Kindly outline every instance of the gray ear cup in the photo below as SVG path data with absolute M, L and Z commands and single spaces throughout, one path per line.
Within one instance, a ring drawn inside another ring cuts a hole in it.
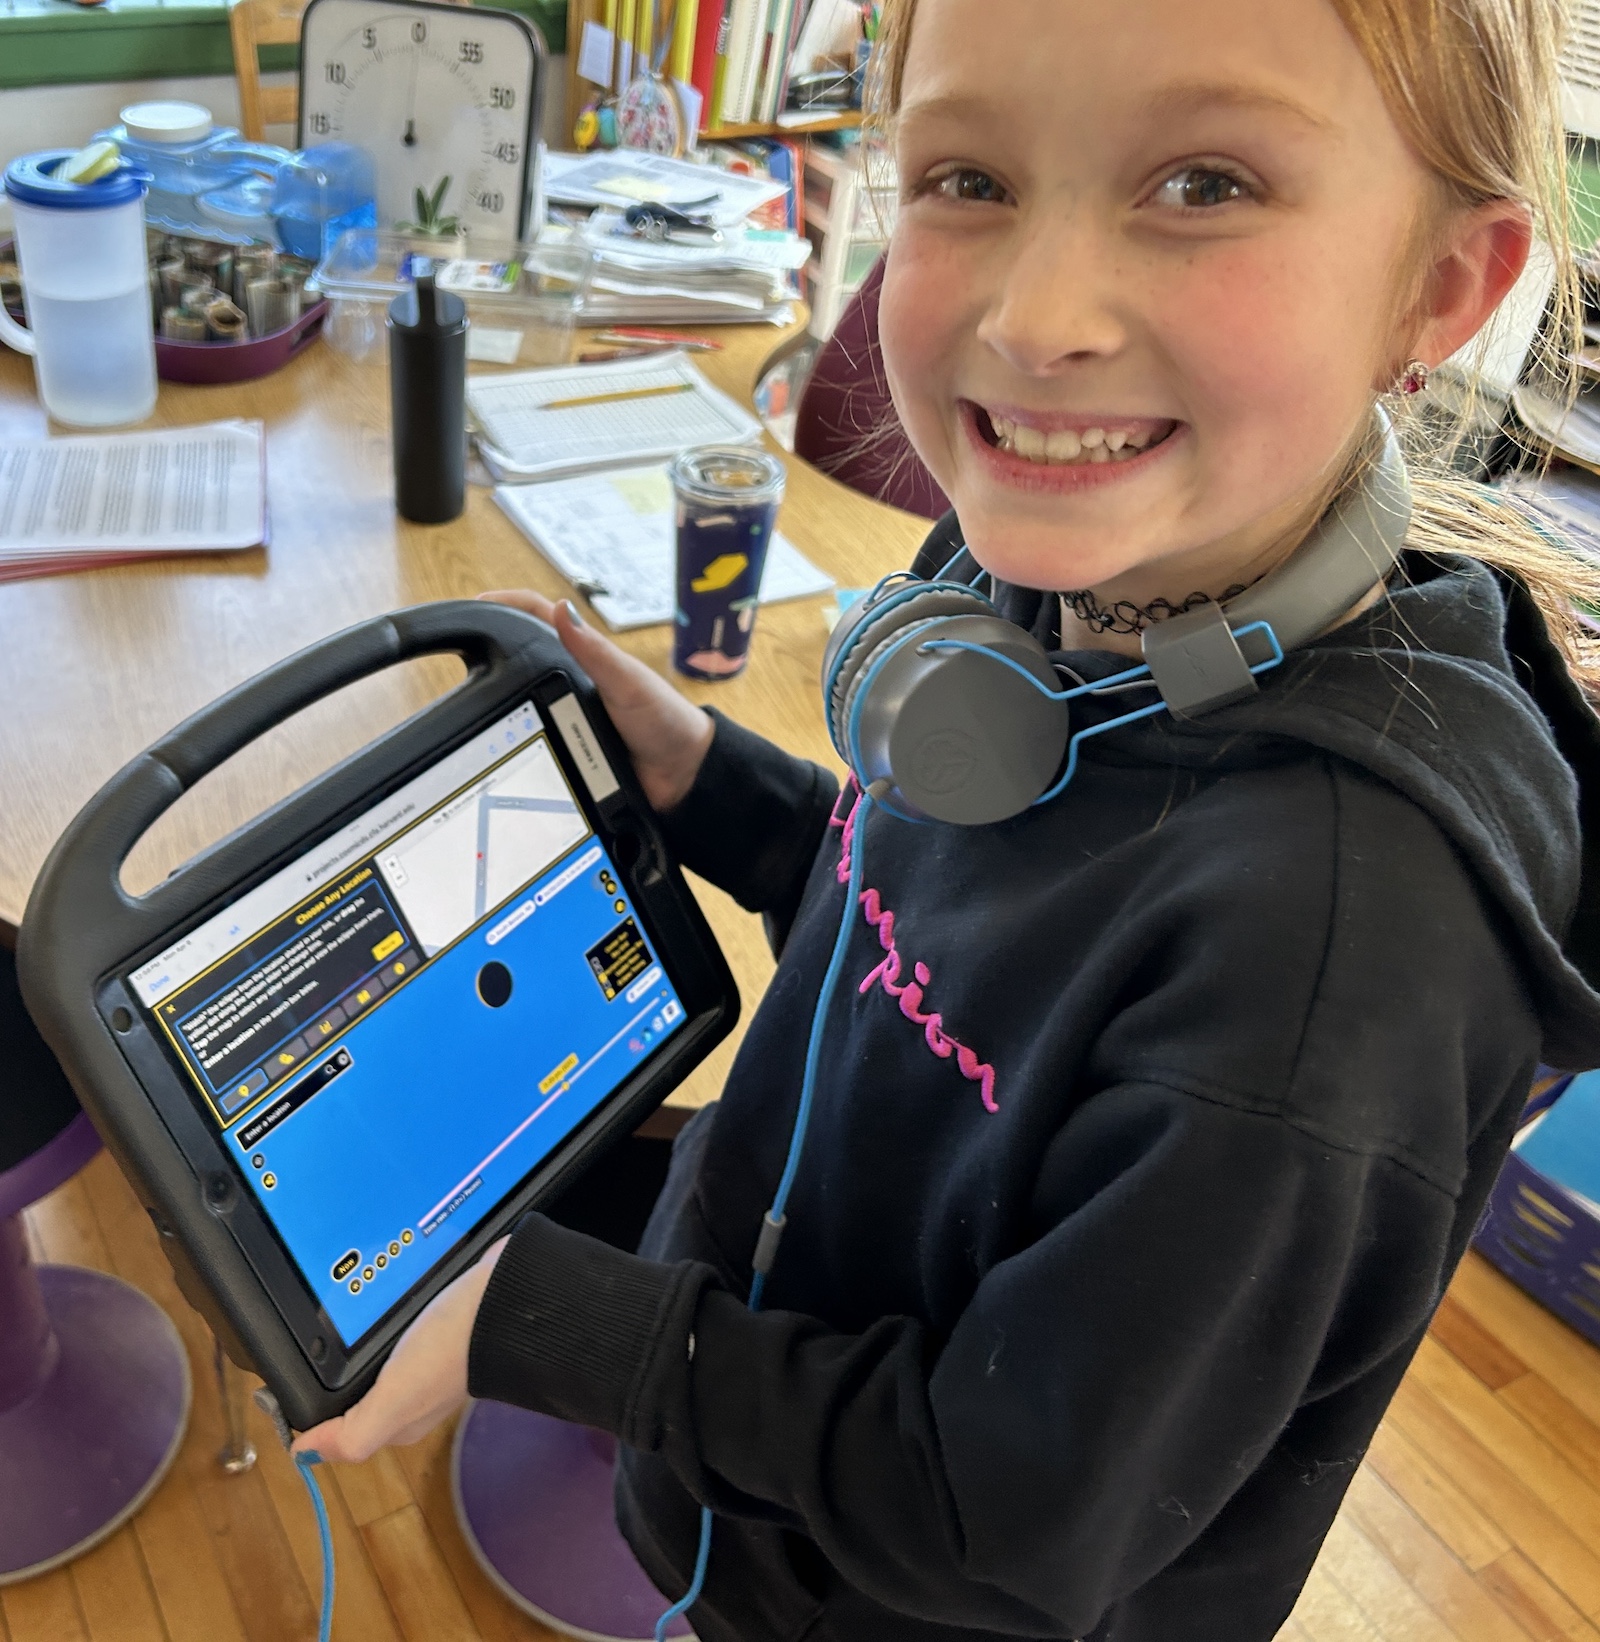
M 888 584 L 841 615 L 828 642 L 823 659 L 824 707 L 831 739 L 840 756 L 849 761 L 850 755 L 842 717 L 845 695 L 852 682 L 861 676 L 864 659 L 888 637 L 913 623 L 944 615 L 971 614 L 997 615 L 990 600 L 965 585 L 940 581 L 928 583 L 909 577 Z
M 834 733 L 863 786 L 884 778 L 893 783 L 888 805 L 911 818 L 980 826 L 1024 812 L 1047 788 L 1061 765 L 1068 738 L 1068 708 L 994 657 L 1008 658 L 1050 692 L 1061 687 L 1045 652 L 1031 634 L 1000 617 L 984 598 L 970 594 L 967 613 L 949 613 L 946 601 L 909 601 L 877 630 L 865 629 L 835 679 Z M 983 646 L 986 653 L 925 648 L 931 638 Z

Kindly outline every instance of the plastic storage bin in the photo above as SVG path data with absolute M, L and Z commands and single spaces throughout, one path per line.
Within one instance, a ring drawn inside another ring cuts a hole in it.
M 454 292 L 465 300 L 469 315 L 468 358 L 473 363 L 528 366 L 566 363 L 570 356 L 573 330 L 593 275 L 593 254 L 581 244 L 553 239 L 517 246 L 456 240 L 435 248 L 411 235 L 364 229 L 346 230 L 317 270 L 313 280 L 332 304 L 326 335 L 331 346 L 352 357 L 362 358 L 382 345 L 387 304 L 410 285 L 418 258 L 432 261 L 440 289 Z
M 1507 1158 L 1474 1237 L 1473 1246 L 1512 1281 L 1594 1343 L 1600 1346 L 1600 1215 L 1512 1152 Z M 1562 1078 L 1540 1085 L 1522 1116 L 1525 1124 L 1556 1101 L 1571 1079 Z
M 123 123 L 94 135 L 117 143 L 127 161 L 150 174 L 152 180 L 145 206 L 146 222 L 171 232 L 236 243 L 272 237 L 269 203 L 279 168 L 291 159 L 288 149 L 248 142 L 233 128 L 213 126 L 210 111 L 194 103 L 158 102 L 130 105 L 122 110 Z

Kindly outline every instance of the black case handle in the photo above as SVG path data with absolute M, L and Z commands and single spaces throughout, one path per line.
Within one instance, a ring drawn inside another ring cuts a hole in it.
M 400 727 L 412 729 L 434 716 L 461 716 L 461 707 L 494 694 L 507 672 L 527 673 L 540 665 L 567 672 L 583 696 L 593 690 L 548 626 L 510 607 L 468 599 L 420 605 L 373 619 L 316 642 L 233 689 L 184 721 L 123 768 L 67 829 L 52 859 L 73 862 L 71 892 L 80 916 L 96 901 L 104 935 L 116 926 L 130 946 L 153 927 L 180 919 L 214 892 L 229 842 L 226 838 L 190 860 L 143 895 L 133 896 L 121 885 L 121 867 L 136 844 L 171 806 L 201 779 L 288 718 L 345 687 L 404 661 L 437 654 L 457 654 L 468 666 L 468 679 Z M 294 804 L 294 794 L 278 809 Z

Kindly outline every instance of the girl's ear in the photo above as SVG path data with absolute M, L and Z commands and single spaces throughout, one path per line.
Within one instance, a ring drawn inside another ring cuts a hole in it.
M 1524 205 L 1499 198 L 1458 214 L 1442 242 L 1436 246 L 1431 266 L 1426 273 L 1416 313 L 1416 341 L 1410 354 L 1431 366 L 1453 355 L 1477 334 L 1512 289 L 1528 261 L 1532 237 L 1531 214 Z

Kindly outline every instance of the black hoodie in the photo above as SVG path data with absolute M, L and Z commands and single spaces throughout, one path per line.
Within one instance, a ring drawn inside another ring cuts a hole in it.
M 840 854 L 852 792 L 722 719 L 698 785 L 668 823 L 685 863 L 768 917 L 782 958 L 718 1102 L 688 1128 L 637 1258 L 530 1216 L 496 1268 L 473 1335 L 471 1390 L 606 1429 L 620 1437 L 619 1518 L 646 1571 L 673 1596 L 688 1585 L 701 1502 L 718 1513 L 708 1580 L 691 1620 L 704 1642 L 955 1642 L 1002 1636 L 1126 1642 L 1268 1642 L 1282 1623 L 1481 1212 L 1537 1063 L 1600 1064 L 1600 896 L 1594 818 L 1600 737 L 1527 596 L 1470 560 L 1411 557 L 1392 597 L 1267 674 L 1260 695 L 1191 724 L 1160 716 L 1087 743 L 1084 768 L 1058 801 L 991 828 L 913 825 L 876 810 L 846 841 L 863 854 L 865 888 L 828 1025 L 815 1111 L 764 1313 L 745 1310 L 756 1233 L 783 1165 L 813 1005 L 844 908 Z M 1010 589 L 1005 610 L 1054 643 L 1054 600 Z M 1126 665 L 1102 651 L 1060 657 L 1088 678 Z

